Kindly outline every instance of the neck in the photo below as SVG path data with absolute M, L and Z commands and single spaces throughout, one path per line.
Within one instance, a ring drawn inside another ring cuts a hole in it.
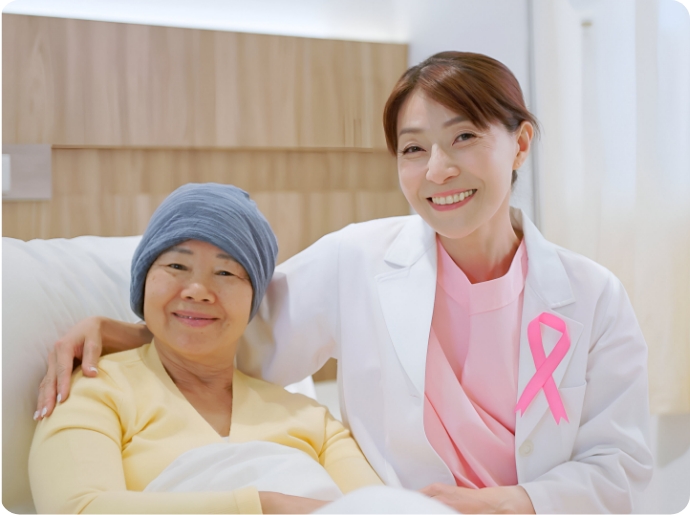
M 507 273 L 510 267 L 514 256 L 520 244 L 522 234 L 515 231 L 510 223 L 509 197 L 492 218 L 486 223 L 465 237 L 456 239 L 449 238 L 439 235 L 441 243 L 446 251 L 453 260 L 463 271 L 472 284 L 487 281 L 501 277 Z
M 197 391 L 201 390 L 218 394 L 231 393 L 234 370 L 234 361 L 235 355 L 234 348 L 222 356 L 205 356 L 201 359 L 191 358 L 180 354 L 153 339 L 162 364 L 170 377 L 181 391 Z

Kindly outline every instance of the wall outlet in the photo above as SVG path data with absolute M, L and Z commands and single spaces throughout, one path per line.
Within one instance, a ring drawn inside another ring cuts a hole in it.
M 3 167 L 3 201 L 42 200 L 50 200 L 52 193 L 52 162 L 51 145 L 45 144 L 2 144 Z
M 3 195 L 9 192 L 11 187 L 10 162 L 11 164 L 10 155 L 8 154 L 2 154 L 2 191 Z

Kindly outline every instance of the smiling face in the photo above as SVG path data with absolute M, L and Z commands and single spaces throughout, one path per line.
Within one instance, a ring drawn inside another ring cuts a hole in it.
M 251 310 L 253 291 L 250 279 L 242 266 L 215 245 L 196 240 L 187 240 L 162 253 L 151 266 L 146 277 L 144 301 L 144 314 L 146 324 L 155 337 L 156 343 L 188 359 L 196 360 L 216 356 L 226 356 L 235 352 L 235 345 L 247 326 Z
M 527 157 L 533 130 L 530 122 L 523 122 L 516 133 L 509 132 L 500 122 L 491 124 L 484 130 L 417 90 L 411 93 L 400 109 L 397 120 L 397 154 L 399 178 L 403 193 L 416 212 L 438 233 L 446 238 L 457 239 L 470 235 L 482 227 L 490 227 L 491 223 L 501 217 L 508 217 L 512 170 L 518 169 Z

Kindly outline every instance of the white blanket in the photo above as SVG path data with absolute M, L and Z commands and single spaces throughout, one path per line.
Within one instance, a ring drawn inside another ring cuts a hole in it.
M 224 443 L 213 444 L 191 450 L 178 457 L 155 479 L 144 490 L 150 492 L 229 491 L 252 485 L 260 491 L 269 491 L 327 501 L 333 501 L 344 496 L 323 467 L 302 451 L 270 442 L 257 441 L 238 444 Z

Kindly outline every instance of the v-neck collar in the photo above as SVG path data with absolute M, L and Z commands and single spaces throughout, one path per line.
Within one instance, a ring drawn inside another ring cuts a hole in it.
M 200 422 L 204 425 L 217 437 L 218 441 L 227 441 L 213 427 L 194 407 L 179 389 L 170 376 L 163 365 L 154 343 L 152 342 L 141 347 L 139 350 L 143 363 L 154 373 L 167 389 L 197 417 Z M 244 381 L 241 373 L 236 368 L 233 373 L 233 379 L 232 383 L 233 389 L 232 410 L 229 434 L 229 440 L 233 441 L 233 427 L 236 423 L 236 416 L 237 408 L 242 405 L 242 400 L 245 395 Z

